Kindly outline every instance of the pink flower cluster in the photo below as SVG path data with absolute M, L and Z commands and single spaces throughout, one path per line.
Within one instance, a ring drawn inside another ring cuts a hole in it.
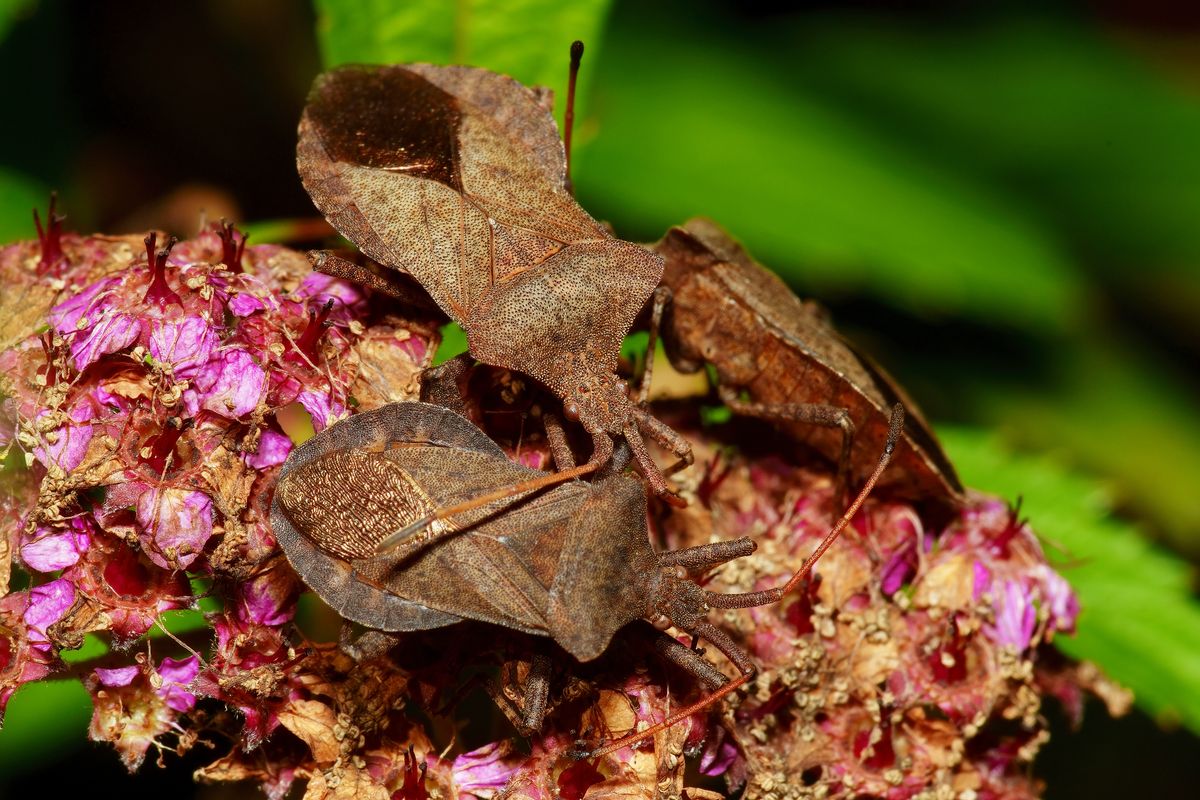
M 300 583 L 272 537 L 268 512 L 278 470 L 295 442 L 354 412 L 417 396 L 419 371 L 430 364 L 437 322 L 349 284 L 310 271 L 304 255 L 277 246 L 250 246 L 229 226 L 211 227 L 187 242 L 65 234 L 53 212 L 38 240 L 0 249 L 0 451 L 6 454 L 0 503 L 0 710 L 22 683 L 60 676 L 79 676 L 94 698 L 91 738 L 112 742 L 131 770 L 150 752 L 183 751 L 202 740 L 226 753 L 196 774 L 201 781 L 255 780 L 275 799 L 305 779 L 306 799 L 559 798 L 702 795 L 720 786 L 773 800 L 807 797 L 1030 797 L 1037 793 L 1024 768 L 1047 734 L 1038 708 L 1046 692 L 1070 700 L 1087 682 L 1047 660 L 1052 635 L 1071 630 L 1079 609 L 1067 583 L 1049 567 L 1035 537 L 1006 505 L 978 495 L 954 518 L 933 523 L 908 506 L 873 498 L 802 589 L 779 605 L 711 615 L 749 649 L 762 669 L 746 691 L 636 746 L 594 760 L 572 757 L 575 747 L 654 724 L 703 694 L 689 677 L 660 661 L 648 639 L 630 630 L 599 660 L 582 666 L 557 653 L 546 728 L 521 745 L 510 724 L 537 641 L 500 627 L 467 624 L 406 636 L 389 653 L 355 662 L 333 640 L 327 608 L 296 624 Z M 727 592 L 772 588 L 795 569 L 832 523 L 829 474 L 775 458 L 733 455 L 707 431 L 691 430 L 699 463 L 680 478 L 691 505 L 682 511 L 652 510 L 652 532 L 661 547 L 681 547 L 750 534 L 759 552 L 718 569 L 707 586 Z M 524 464 L 547 465 L 545 442 L 524 427 L 543 399 L 519 377 L 478 367 L 467 398 L 476 418 Z M 195 608 L 208 597 L 207 629 L 153 641 L 165 611 Z M 62 651 L 78 648 L 90 633 L 110 649 L 95 663 L 64 665 Z M 685 768 L 690 758 L 711 788 L 686 787 Z M 464 703 L 474 687 L 486 688 L 494 701 L 484 709 Z
M 283 701 L 244 683 L 248 673 L 276 670 L 296 657 L 285 631 L 294 616 L 300 584 L 278 553 L 269 524 L 269 503 L 275 475 L 297 438 L 346 417 L 354 403 L 373 404 L 412 396 L 418 371 L 429 364 L 433 329 L 393 317 L 355 286 L 310 271 L 304 255 L 276 246 L 251 246 L 231 226 L 211 227 L 192 240 L 157 247 L 157 237 L 83 237 L 63 233 L 54 212 L 38 243 L 19 243 L 0 249 L 0 276 L 6 288 L 0 310 L 0 446 L 7 454 L 0 542 L 0 712 L 19 685 L 64 670 L 60 651 L 80 646 L 86 633 L 102 634 L 124 666 L 100 666 L 82 676 L 96 701 L 91 736 L 113 742 L 131 769 L 168 733 L 187 746 L 196 736 L 177 720 L 195 707 L 195 695 L 222 699 L 246 721 L 238 736 L 247 746 L 262 740 L 280 725 L 272 707 Z M 209 583 L 221 609 L 207 616 L 218 641 L 202 664 L 203 639 L 187 657 L 150 666 L 143 651 L 125 658 L 118 653 L 136 648 L 166 610 L 198 607 L 196 578 Z

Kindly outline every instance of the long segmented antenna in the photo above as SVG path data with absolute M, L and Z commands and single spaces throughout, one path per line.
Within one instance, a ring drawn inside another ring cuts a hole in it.
M 850 522 L 861 507 L 888 466 L 903 428 L 905 413 L 902 405 L 896 403 L 892 409 L 886 443 L 877 466 L 856 497 L 813 553 L 800 568 L 782 587 L 753 593 L 721 594 L 706 591 L 705 596 L 709 606 L 716 608 L 739 608 L 766 605 L 780 600 L 810 573 L 817 560 L 824 554 Z M 705 622 L 698 632 L 718 648 L 739 669 L 740 675 L 706 697 L 676 712 L 660 722 L 636 733 L 632 733 L 590 751 L 576 751 L 573 755 L 582 758 L 596 758 L 639 743 L 711 706 L 744 685 L 752 678 L 756 670 L 743 651 L 721 630 Z
M 584 49 L 583 41 L 577 40 L 571 44 L 567 103 L 564 118 L 564 145 L 566 157 L 566 188 L 573 194 L 573 186 L 570 175 L 572 144 L 572 136 L 574 120 L 575 98 L 577 78 Z

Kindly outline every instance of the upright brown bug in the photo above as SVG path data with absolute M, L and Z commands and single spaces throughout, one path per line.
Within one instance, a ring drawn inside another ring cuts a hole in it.
M 711 364 L 717 375 L 719 396 L 734 413 L 782 423 L 789 434 L 810 445 L 838 465 L 840 487 L 869 473 L 889 430 L 889 410 L 897 403 L 904 405 L 909 418 L 890 468 L 879 484 L 908 499 L 958 503 L 964 488 L 927 422 L 901 387 L 876 364 L 835 331 L 819 306 L 799 300 L 777 276 L 753 260 L 740 245 L 710 220 L 696 219 L 670 230 L 654 248 L 667 259 L 663 282 L 670 290 L 671 302 L 656 296 L 654 319 L 661 319 L 665 350 L 674 366 L 689 373 Z
M 465 328 L 471 356 L 482 362 L 519 371 L 538 380 L 563 401 L 566 417 L 577 420 L 593 439 L 592 457 L 575 474 L 594 471 L 612 457 L 615 437 L 627 441 L 641 470 L 658 496 L 681 505 L 645 448 L 643 432 L 670 449 L 683 465 L 692 462 L 688 441 L 633 403 L 616 370 L 621 342 L 660 280 L 663 258 L 644 247 L 615 238 L 574 200 L 567 185 L 566 157 L 544 94 L 537 94 L 508 77 L 477 68 L 417 65 L 341 67 L 316 78 L 300 124 L 297 163 L 305 188 L 333 226 L 377 262 L 415 277 L 445 313 Z

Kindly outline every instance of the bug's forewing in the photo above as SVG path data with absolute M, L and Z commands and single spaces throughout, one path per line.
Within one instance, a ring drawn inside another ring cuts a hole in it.
M 300 124 L 297 163 L 303 183 L 316 204 L 334 226 L 377 262 L 411 273 L 448 315 L 465 324 L 472 309 L 495 282 L 538 264 L 570 243 L 610 237 L 565 191 L 562 149 L 553 120 L 532 92 L 510 78 L 474 68 L 414 65 L 378 67 L 348 66 L 324 74 L 316 80 Z
M 302 579 L 345 618 L 375 628 L 394 631 L 434 628 L 458 621 L 460 617 L 384 591 L 358 578 L 346 556 L 363 552 L 373 540 L 360 532 L 358 538 L 344 543 L 338 537 L 338 498 L 331 498 L 330 493 L 355 498 L 370 487 L 356 486 L 352 479 L 341 484 L 321 481 L 316 490 L 322 495 L 305 517 L 304 485 L 296 484 L 290 514 L 283 499 L 294 474 L 333 455 L 330 466 L 339 463 L 338 455 L 360 450 L 379 451 L 393 445 L 420 444 L 457 448 L 463 451 L 503 459 L 503 451 L 466 419 L 441 407 L 418 403 L 396 403 L 363 413 L 330 427 L 292 451 L 281 471 L 271 513 L 273 531 L 284 552 Z M 302 525 L 313 524 L 312 513 L 321 511 L 320 532 L 314 539 L 295 524 L 295 518 L 303 518 Z
M 458 532 L 401 565 L 360 561 L 354 563 L 361 575 L 387 591 L 463 617 L 504 625 L 532 633 L 547 634 L 546 607 L 564 538 L 564 526 L 590 493 L 589 484 L 571 482 L 517 501 L 505 500 L 455 518 Z M 426 489 L 433 502 L 442 506 L 540 474 L 504 460 L 447 450 L 424 449 L 390 451 L 387 458 L 402 466 L 416 483 Z
M 618 629 L 647 614 L 649 583 L 656 568 L 657 559 L 648 539 L 645 490 L 640 481 L 626 475 L 615 475 L 593 485 L 588 499 L 572 516 L 567 525 L 550 597 L 548 614 L 551 636 L 580 661 L 595 659 L 606 649 Z
M 908 412 L 904 437 L 882 483 L 917 497 L 961 495 L 962 487 L 954 469 L 918 408 L 894 380 L 850 345 L 815 306 L 801 302 L 780 278 L 752 259 L 739 244 L 708 219 L 694 219 L 681 228 L 672 229 L 656 247 L 668 259 L 663 281 L 674 290 L 673 307 L 664 336 L 689 360 L 712 360 L 722 381 L 747 390 L 754 401 L 767 404 L 818 403 L 846 407 L 857 426 L 852 456 L 854 471 L 859 478 L 869 472 L 878 459 L 886 437 L 891 404 L 901 401 Z M 835 461 L 841 445 L 841 430 L 796 423 L 783 423 L 792 434 Z

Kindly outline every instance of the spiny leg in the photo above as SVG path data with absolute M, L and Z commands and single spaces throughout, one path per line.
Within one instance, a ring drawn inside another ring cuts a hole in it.
M 850 463 L 855 427 L 847 409 L 827 404 L 768 404 L 743 401 L 733 387 L 722 385 L 717 388 L 721 400 L 737 415 L 763 419 L 797 422 L 831 428 L 840 428 L 842 432 L 842 445 L 838 460 L 835 488 L 835 507 L 839 512 L 844 506 L 849 487 Z
M 546 653 L 536 652 L 532 658 L 525 685 L 520 732 L 524 735 L 530 735 L 541 730 L 544 720 L 548 701 L 551 666 L 551 659 Z
M 646 448 L 645 443 L 640 434 L 637 424 L 631 421 L 624 427 L 624 437 L 647 482 L 657 497 L 672 506 L 679 508 L 686 507 L 686 501 L 675 493 L 667 482 L 665 473 L 655 464 Z
M 691 465 L 694 461 L 694 457 L 690 443 L 681 435 L 642 409 L 635 406 L 632 411 L 637 427 L 647 433 L 658 443 L 672 452 L 677 457 L 677 462 L 662 472 L 666 478 Z
M 717 542 L 666 552 L 659 555 L 659 567 L 680 566 L 690 572 L 706 569 L 752 554 L 757 548 L 756 542 L 748 537 L 743 537 L 735 540 Z
M 404 278 L 402 273 L 392 270 L 383 270 L 377 272 L 328 250 L 311 251 L 307 254 L 312 266 L 313 270 L 332 277 L 344 279 L 366 287 L 376 292 L 400 301 L 406 305 L 433 311 L 437 311 L 437 306 L 424 290 L 412 281 Z
M 730 679 L 697 651 L 662 631 L 650 629 L 654 635 L 653 646 L 658 655 L 689 673 L 705 684 L 709 691 L 715 691 L 728 683 Z
M 665 285 L 661 285 L 655 289 L 652 297 L 651 318 L 648 333 L 647 347 L 643 369 L 639 382 L 638 390 L 634 402 L 639 406 L 644 406 L 648 400 L 651 385 L 658 337 L 664 311 L 667 304 L 672 298 L 672 291 Z
M 739 676 L 731 680 L 718 671 L 716 667 L 694 651 L 677 642 L 679 650 L 662 645 L 663 655 L 707 684 L 713 685 L 719 674 L 721 681 L 720 687 L 704 698 L 672 714 L 662 721 L 641 731 L 629 734 L 590 751 L 576 751 L 573 755 L 582 758 L 596 758 L 639 743 L 708 708 L 732 693 L 749 681 L 755 673 L 756 669 L 748 654 L 723 631 L 707 622 L 701 622 L 691 633 L 702 637 L 718 648 L 740 672 Z M 698 661 L 708 665 L 704 667 L 699 666 Z
M 366 630 L 356 637 L 353 635 L 355 628 L 352 623 L 344 622 L 339 632 L 339 649 L 357 662 L 361 662 L 371 660 L 386 653 L 400 641 L 400 637 L 394 634 L 376 630 Z

